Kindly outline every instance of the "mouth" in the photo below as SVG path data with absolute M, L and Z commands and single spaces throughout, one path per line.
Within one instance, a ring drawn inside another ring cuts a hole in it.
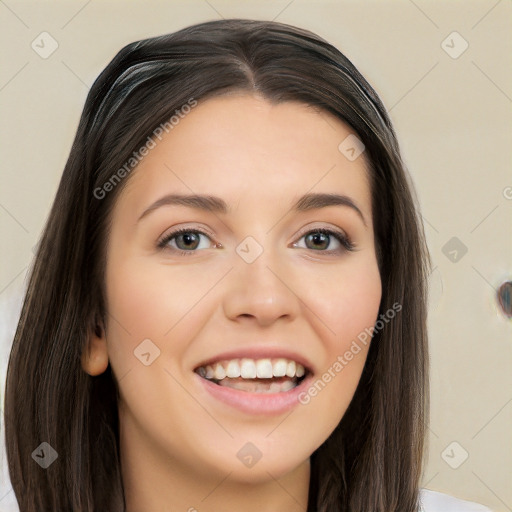
M 244 358 L 224 359 L 201 365 L 194 370 L 200 377 L 216 385 L 248 393 L 272 394 L 288 392 L 300 385 L 302 381 L 312 373 L 308 367 L 293 359 L 280 357 L 278 358 L 262 358 L 258 359 Z

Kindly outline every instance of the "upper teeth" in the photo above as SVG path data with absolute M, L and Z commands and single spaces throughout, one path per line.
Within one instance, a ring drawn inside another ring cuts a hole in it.
M 198 374 L 208 379 L 212 379 L 221 380 L 225 378 L 236 378 L 240 377 L 245 379 L 283 377 L 286 376 L 291 378 L 304 376 L 305 372 L 304 366 L 294 361 L 283 358 L 272 359 L 268 358 L 255 360 L 247 358 L 242 358 L 217 362 L 211 365 L 203 366 L 197 369 Z

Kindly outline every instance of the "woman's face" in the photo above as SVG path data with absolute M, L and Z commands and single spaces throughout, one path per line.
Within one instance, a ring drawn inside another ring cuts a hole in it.
M 209 99 L 193 108 L 152 148 L 133 172 L 115 204 L 107 254 L 106 283 L 107 321 L 105 337 L 96 339 L 92 351 L 107 353 L 120 393 L 121 450 L 125 463 L 184 471 L 199 478 L 230 473 L 233 480 L 253 482 L 289 474 L 308 463 L 308 459 L 340 422 L 356 390 L 369 347 L 359 342 L 359 351 L 350 350 L 359 334 L 376 322 L 381 296 L 381 283 L 376 259 L 369 182 L 363 156 L 354 159 L 354 153 L 341 144 L 353 131 L 335 117 L 295 102 L 273 105 L 257 96 L 238 94 Z M 337 204 L 322 205 L 322 200 L 298 200 L 306 194 L 331 194 L 349 198 Z M 172 201 L 172 196 L 198 195 L 204 199 Z M 299 363 L 307 368 L 298 388 Z M 344 245 L 344 237 L 355 246 L 351 252 Z M 172 236 L 180 228 L 187 232 Z

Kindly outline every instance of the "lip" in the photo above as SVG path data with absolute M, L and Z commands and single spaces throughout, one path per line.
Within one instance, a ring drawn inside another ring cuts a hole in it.
M 205 366 L 220 361 L 234 359 L 240 359 L 247 358 L 257 360 L 257 359 L 274 358 L 285 358 L 299 363 L 311 374 L 315 374 L 315 369 L 310 361 L 302 355 L 290 350 L 275 346 L 271 347 L 260 346 L 258 347 L 254 347 L 240 348 L 223 352 L 204 360 L 193 368 L 195 370 L 200 367 Z
M 221 402 L 246 414 L 255 415 L 273 416 L 287 412 L 300 404 L 299 395 L 310 387 L 313 380 L 313 375 L 310 371 L 298 386 L 290 390 L 276 393 L 258 393 L 248 392 L 219 385 L 200 376 L 194 372 L 194 376 L 198 379 L 206 392 L 216 400 Z

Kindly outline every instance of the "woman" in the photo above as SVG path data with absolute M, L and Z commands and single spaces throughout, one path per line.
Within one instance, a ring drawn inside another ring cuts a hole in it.
M 374 511 L 487 510 L 447 496 L 420 490 L 428 405 L 428 365 L 426 319 L 426 283 L 430 263 L 420 218 L 391 123 L 377 94 L 344 55 L 309 31 L 271 22 L 226 20 L 195 25 L 172 34 L 133 43 L 122 49 L 96 80 L 87 98 L 78 130 L 37 254 L 9 362 L 5 409 L 7 450 L 11 480 L 22 512 L 40 510 L 108 511 L 221 510 Z

